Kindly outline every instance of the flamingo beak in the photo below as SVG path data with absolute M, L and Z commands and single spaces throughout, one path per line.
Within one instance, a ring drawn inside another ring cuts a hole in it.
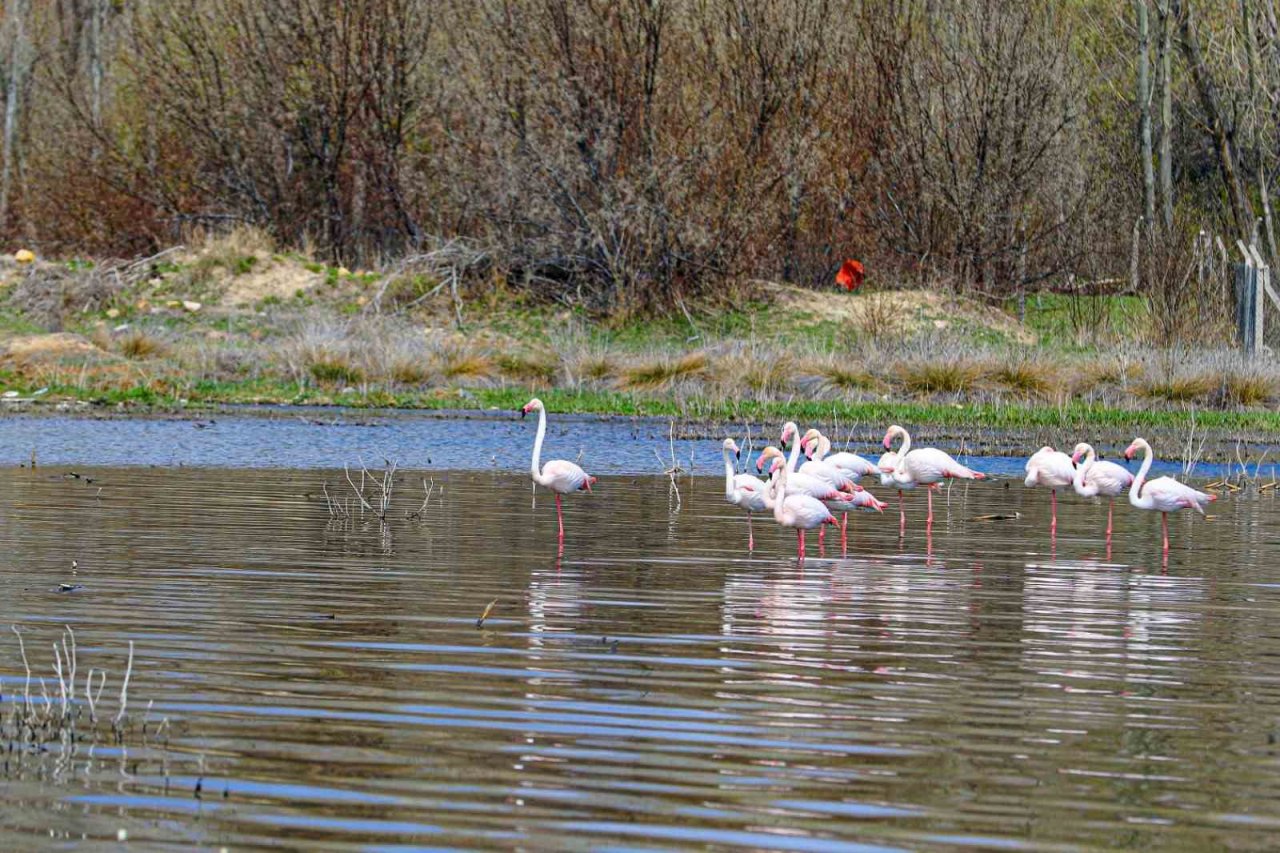
M 891 450 L 891 443 L 890 436 L 886 435 L 883 441 L 883 445 L 886 450 Z
M 1074 465 L 1078 465 L 1080 456 L 1081 454 L 1077 451 L 1071 456 L 1071 460 Z
M 520 410 L 520 415 L 522 419 L 526 416 L 528 412 L 527 408 L 522 407 Z
M 741 459 L 741 450 L 739 449 L 735 449 L 735 457 L 736 461 Z

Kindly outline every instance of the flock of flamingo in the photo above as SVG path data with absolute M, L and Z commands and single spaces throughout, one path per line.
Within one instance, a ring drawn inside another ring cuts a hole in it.
M 848 513 L 856 508 L 883 512 L 886 505 L 856 482 L 865 477 L 878 477 L 881 485 L 898 491 L 899 535 L 905 535 L 906 517 L 902 492 L 922 485 L 928 497 L 927 532 L 934 523 L 933 491 L 947 479 L 984 480 L 987 476 L 966 466 L 937 448 L 913 448 L 910 435 L 902 426 L 890 425 L 883 439 L 884 451 L 876 463 L 851 452 L 831 453 L 831 441 L 816 428 L 801 434 L 795 422 L 787 422 L 782 429 L 778 446 L 766 446 L 757 458 L 756 469 L 762 474 L 768 467 L 768 480 L 735 471 L 742 452 L 734 439 L 724 438 L 725 499 L 748 513 L 748 549 L 754 550 L 753 513 L 771 512 L 777 524 L 797 531 L 797 557 L 805 558 L 805 533 L 818 527 L 820 544 L 827 524 L 840 526 L 842 544 L 847 544 Z M 1137 437 L 1123 453 L 1128 461 L 1141 451 L 1144 457 L 1137 475 L 1117 464 L 1099 459 L 1092 445 L 1079 443 L 1071 455 L 1045 446 L 1027 460 L 1025 486 L 1051 489 L 1051 535 L 1057 535 L 1057 490 L 1071 487 L 1081 497 L 1108 497 L 1107 544 L 1112 540 L 1114 499 L 1127 491 L 1131 506 L 1161 512 L 1164 553 L 1169 551 L 1168 513 L 1190 508 L 1204 516 L 1206 506 L 1217 498 L 1165 476 L 1150 481 L 1146 478 L 1154 460 L 1151 445 Z M 531 463 L 532 480 L 555 494 L 560 544 L 565 540 L 561 495 L 590 489 L 597 480 L 572 461 L 554 460 L 539 464 L 546 430 L 546 412 L 542 402 L 535 398 L 521 408 L 521 416 L 537 411 L 539 419 Z M 802 452 L 807 460 L 796 467 Z M 902 439 L 895 451 L 893 439 Z M 832 511 L 842 514 L 838 522 Z

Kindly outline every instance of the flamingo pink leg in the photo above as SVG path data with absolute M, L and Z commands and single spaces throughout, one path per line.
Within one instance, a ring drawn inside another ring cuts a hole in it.
M 848 513 L 846 512 L 842 514 L 841 535 L 841 542 L 842 550 L 847 551 L 847 533 Z
M 754 539 L 752 523 L 752 512 L 747 512 L 749 535 L 749 551 L 754 551 Z
M 898 498 L 900 513 L 900 537 L 905 536 L 905 523 L 906 521 L 902 490 L 898 490 Z
M 555 497 L 558 521 L 558 541 L 563 543 L 564 539 L 564 531 L 561 496 L 557 491 Z
M 1056 510 L 1057 506 L 1056 495 L 1056 489 L 1051 489 L 1051 505 L 1052 509 L 1051 514 L 1051 524 L 1050 528 L 1051 536 L 1056 535 L 1057 523 Z
M 805 530 L 802 528 L 797 528 L 798 542 L 798 558 L 802 560 L 805 556 Z
M 1111 542 L 1113 527 L 1114 498 L 1112 498 L 1109 504 L 1108 519 L 1108 523 L 1106 531 L 1106 540 L 1108 544 Z
M 928 499 L 928 514 L 926 528 L 927 530 L 931 530 L 934 522 L 934 518 L 932 501 L 932 497 L 934 486 L 931 485 L 926 487 Z
M 1169 541 L 1168 528 L 1167 513 L 1162 511 L 1163 552 L 1167 553 L 1169 550 Z
M 825 540 L 825 526 L 819 528 L 819 544 L 820 548 L 823 547 Z

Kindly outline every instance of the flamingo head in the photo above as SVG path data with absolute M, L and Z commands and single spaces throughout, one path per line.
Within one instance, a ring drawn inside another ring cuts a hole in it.
M 784 460 L 780 457 L 774 460 L 770 467 L 770 476 L 777 474 L 779 470 L 784 464 Z
M 597 482 L 597 477 L 588 475 L 584 481 L 580 489 L 592 494 L 591 486 Z
M 1081 458 L 1085 456 L 1091 448 L 1087 443 L 1080 442 L 1075 447 L 1071 456 L 1071 460 L 1073 464 L 1078 464 Z
M 535 411 L 542 411 L 544 408 L 542 401 L 535 397 L 522 407 L 520 411 L 522 418 L 529 413 Z
M 725 438 L 722 445 L 725 450 L 733 452 L 736 459 L 740 459 L 741 455 L 741 451 L 733 438 Z
M 883 445 L 887 451 L 892 448 L 892 440 L 894 436 L 902 434 L 904 431 L 902 427 L 897 425 L 892 425 L 887 430 L 883 440 Z
M 1139 439 L 1135 439 L 1124 452 L 1124 458 L 1127 460 L 1132 460 L 1133 456 L 1137 453 L 1140 448 Z
M 765 466 L 766 460 L 771 459 L 782 460 L 782 453 L 777 447 L 771 446 L 767 446 L 761 453 L 757 461 L 757 471 L 761 472 L 765 470 Z
M 787 422 L 784 426 L 780 438 L 780 447 L 784 450 L 789 449 L 789 443 L 798 435 L 798 426 L 793 422 Z
M 821 434 L 817 429 L 811 427 L 800 440 L 800 445 L 807 458 L 811 458 Z

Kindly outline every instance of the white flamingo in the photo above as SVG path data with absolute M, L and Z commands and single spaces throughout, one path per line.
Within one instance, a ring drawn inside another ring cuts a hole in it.
M 898 482 L 893 473 L 897 466 L 900 456 L 899 452 L 890 449 L 889 438 L 886 435 L 886 451 L 882 454 L 877 463 L 881 484 L 887 487 L 895 487 L 897 491 L 900 514 L 900 537 L 905 535 L 905 513 L 903 495 L 904 490 L 913 489 L 916 484 Z M 901 434 L 904 438 L 904 447 L 909 450 L 909 440 L 906 436 L 906 432 L 902 429 Z
M 788 469 L 787 494 L 805 494 L 820 500 L 849 500 L 849 493 L 838 489 L 825 479 L 796 471 L 795 464 L 799 449 L 799 445 L 794 445 L 788 458 L 777 447 L 770 445 L 763 449 L 757 461 L 757 470 L 763 472 L 767 461 L 773 459 L 782 463 Z M 862 487 L 849 483 L 852 491 L 860 491 Z
M 531 473 L 534 483 L 554 491 L 558 521 L 558 541 L 563 545 L 564 531 L 561 495 L 581 490 L 591 492 L 591 486 L 598 478 L 589 475 L 577 464 L 564 460 L 551 460 L 540 466 L 540 456 L 546 430 L 546 415 L 544 405 L 540 399 L 534 398 L 521 409 L 522 418 L 530 412 L 538 411 L 539 421 L 532 454 Z
M 1162 516 L 1163 552 L 1167 553 L 1169 548 L 1167 513 L 1189 508 L 1205 515 L 1205 505 L 1216 500 L 1217 496 L 1197 490 L 1167 476 L 1148 481 L 1146 477 L 1154 459 L 1152 450 L 1148 442 L 1136 437 L 1124 453 L 1125 459 L 1131 459 L 1140 449 L 1144 454 L 1143 462 L 1129 489 L 1129 502 L 1136 508 L 1159 511 Z
M 1051 489 L 1051 523 L 1050 528 L 1051 536 L 1056 535 L 1057 521 L 1056 513 L 1057 505 L 1056 495 L 1058 489 L 1072 486 L 1076 475 L 1076 471 L 1072 457 L 1045 445 L 1029 458 L 1025 466 L 1026 476 L 1024 483 L 1026 487 L 1042 486 Z
M 734 459 L 740 458 L 741 452 L 733 438 L 726 438 L 723 443 L 722 450 L 725 467 L 725 496 L 727 501 L 745 510 L 747 514 L 749 535 L 749 550 L 754 550 L 754 539 L 752 523 L 752 513 L 767 511 L 770 507 L 767 500 L 768 484 L 756 477 L 749 474 L 735 474 L 735 468 L 729 454 L 734 454 Z
M 1089 443 L 1080 442 L 1074 449 L 1071 459 L 1077 466 L 1073 482 L 1075 492 L 1083 497 L 1108 496 L 1109 502 L 1106 541 L 1110 544 L 1113 528 L 1113 514 L 1115 498 L 1125 492 L 1131 485 L 1134 479 L 1132 472 L 1113 462 L 1097 459 L 1095 450 Z M 1083 455 L 1085 461 L 1079 462 Z
M 807 495 L 788 493 L 788 479 L 793 476 L 784 464 L 774 464 L 773 469 L 773 478 L 770 485 L 770 496 L 773 507 L 775 521 L 782 526 L 797 529 L 797 551 L 798 559 L 803 560 L 805 556 L 805 535 L 806 531 L 825 524 L 836 524 L 835 520 L 826 506 L 821 501 Z
M 925 486 L 928 494 L 928 513 L 926 529 L 931 530 L 933 523 L 932 495 L 938 484 L 946 478 L 985 480 L 985 475 L 965 466 L 943 451 L 933 448 L 911 449 L 911 437 L 903 427 L 894 424 L 887 431 L 883 442 L 886 450 L 891 449 L 893 436 L 900 435 L 903 440 L 898 452 L 899 459 L 891 465 L 895 483 L 902 485 L 908 484 Z
M 841 470 L 852 479 L 856 479 L 867 476 L 876 476 L 880 474 L 878 466 L 860 455 L 844 451 L 831 453 L 831 441 L 816 429 L 810 429 L 801 440 L 802 447 L 812 461 L 824 462 Z

